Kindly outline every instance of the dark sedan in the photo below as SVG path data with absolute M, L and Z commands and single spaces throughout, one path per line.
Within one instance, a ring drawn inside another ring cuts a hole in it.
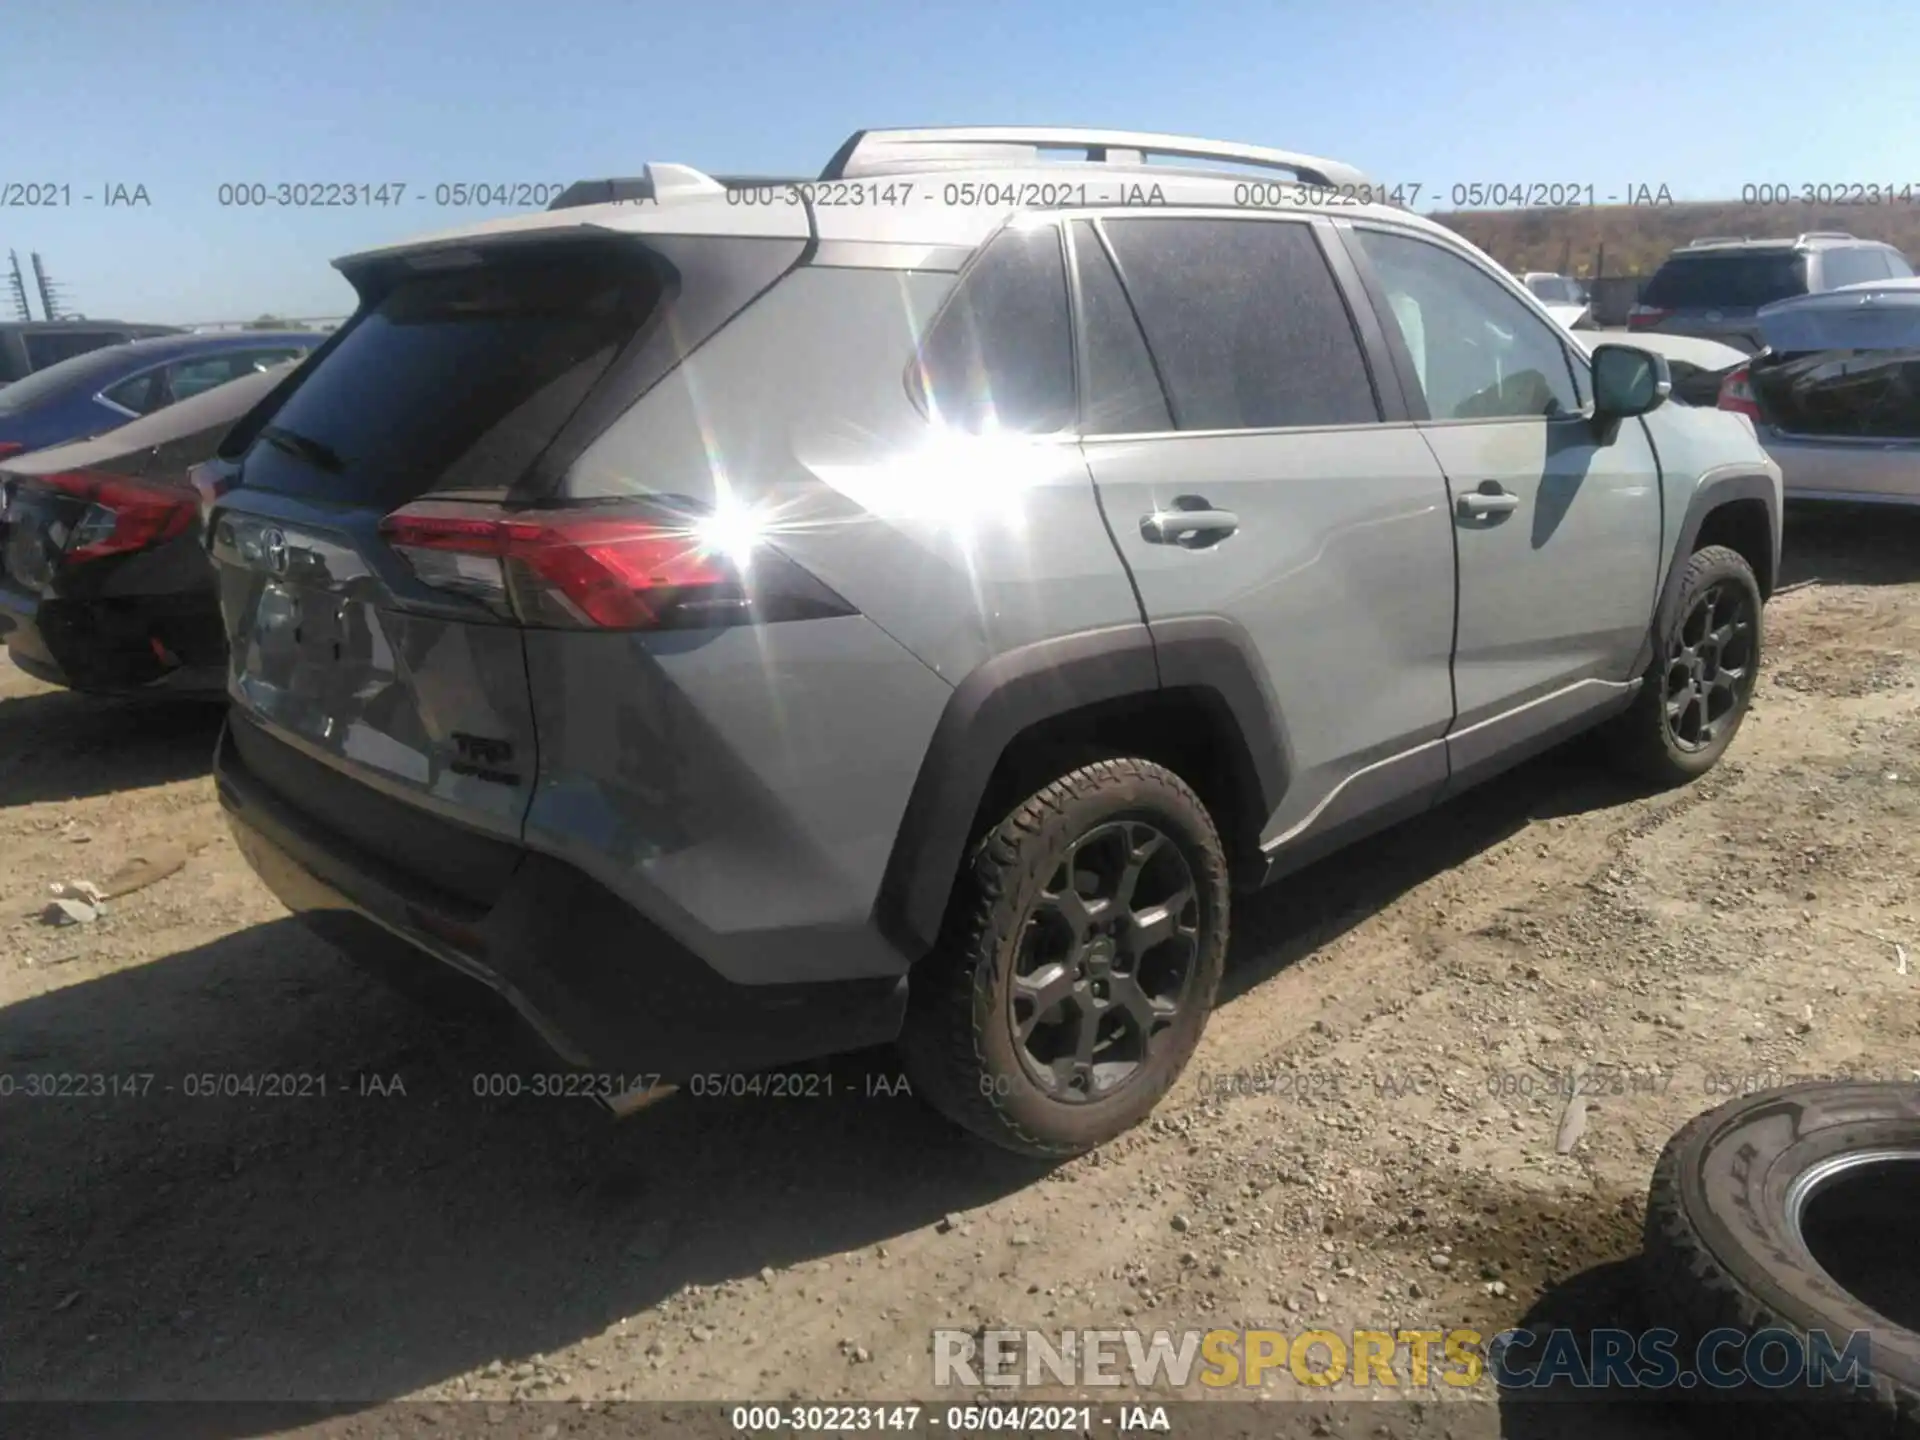
M 212 454 L 231 426 L 293 369 L 286 363 L 230 382 L 88 441 L 48 448 L 0 463 L 0 635 L 17 667 L 51 683 L 102 693 L 160 692 L 215 697 L 223 692 L 225 649 L 214 572 L 200 541 L 198 498 L 187 472 Z
M 265 367 L 302 357 L 328 337 L 307 331 L 252 331 L 211 334 L 183 334 L 135 340 L 84 353 L 42 369 L 0 390 L 0 459 L 97 435 Z

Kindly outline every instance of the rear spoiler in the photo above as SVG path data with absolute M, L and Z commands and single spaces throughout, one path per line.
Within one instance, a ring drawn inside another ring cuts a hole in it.
M 643 204 L 656 202 L 659 198 L 652 175 L 579 180 L 571 184 L 548 204 L 547 210 L 552 211 L 611 203 Z M 792 177 L 744 176 L 707 176 L 726 191 L 745 190 L 814 183 Z

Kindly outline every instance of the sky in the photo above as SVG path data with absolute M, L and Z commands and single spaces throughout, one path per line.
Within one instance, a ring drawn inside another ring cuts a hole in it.
M 1920 7 L 1907 0 L 1853 0 L 1820 6 L 1743 0 L 1617 6 L 1618 24 L 1595 23 L 1602 7 L 1482 0 L 1219 4 L 1108 0 L 1098 4 L 920 3 L 648 4 L 617 0 L 275 0 L 245 5 L 226 0 L 15 0 L 0 19 L 0 92 L 9 100 L 0 142 L 0 251 L 38 252 L 73 309 L 93 317 L 171 323 L 345 314 L 353 297 L 329 261 L 356 248 L 511 212 L 436 204 L 437 186 L 546 184 L 636 172 L 651 159 L 712 171 L 814 175 L 849 133 L 864 127 L 1018 123 L 1103 125 L 1241 140 L 1346 160 L 1378 178 L 1423 186 L 1416 209 L 1464 184 L 1593 186 L 1598 198 L 1664 185 L 1676 199 L 1738 199 L 1745 184 L 1863 182 L 1920 188 Z M 221 205 L 222 184 L 405 185 L 403 203 L 348 209 Z M 54 206 L 20 206 L 24 186 L 53 187 Z

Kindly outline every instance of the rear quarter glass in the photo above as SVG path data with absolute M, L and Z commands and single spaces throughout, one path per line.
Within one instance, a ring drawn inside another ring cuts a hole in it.
M 555 437 L 622 350 L 665 303 L 666 280 L 651 256 L 633 247 L 580 245 L 497 259 L 471 268 L 403 278 L 368 310 L 279 406 L 269 426 L 315 444 L 302 456 L 256 435 L 245 456 L 245 486 L 340 504 L 392 508 L 434 490 L 498 490 L 518 478 Z

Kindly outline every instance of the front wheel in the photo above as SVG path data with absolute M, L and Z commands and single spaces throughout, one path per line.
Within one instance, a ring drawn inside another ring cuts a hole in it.
M 1121 758 L 1089 764 L 1065 774 L 1015 807 L 973 849 L 955 931 L 912 979 L 902 1061 L 917 1090 L 948 1117 L 994 1143 L 1030 1156 L 1063 1157 L 1089 1150 L 1139 1123 L 1177 1080 L 1198 1044 L 1216 993 L 1224 961 L 1229 915 L 1227 867 L 1218 832 L 1205 806 L 1179 776 L 1148 760 Z
M 1709 546 L 1691 555 L 1682 574 L 1673 620 L 1656 639 L 1655 655 L 1632 706 L 1612 723 L 1608 737 L 1615 760 L 1625 769 L 1660 786 L 1684 784 L 1710 770 L 1731 743 L 1750 706 L 1762 655 L 1763 603 L 1753 571 L 1743 556 L 1724 546 Z

